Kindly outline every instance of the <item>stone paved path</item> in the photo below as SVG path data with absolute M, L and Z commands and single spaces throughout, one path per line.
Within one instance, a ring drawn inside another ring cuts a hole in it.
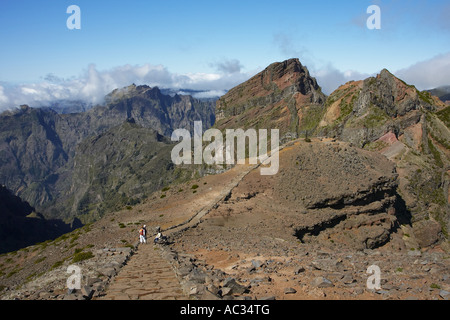
M 175 272 L 169 262 L 163 258 L 160 253 L 160 249 L 151 242 L 151 236 L 147 244 L 140 244 L 136 252 L 113 280 L 107 290 L 107 294 L 100 300 L 184 300 L 189 298 L 184 293 Z M 179 225 L 173 226 L 163 231 L 163 233 L 170 236 L 175 233 L 180 232 L 199 223 L 204 216 L 220 201 L 226 197 L 239 183 L 247 174 L 259 165 L 242 167 L 236 170 L 236 175 L 218 196 L 211 196 L 206 206 L 201 209 L 187 221 Z
M 106 296 L 102 297 L 101 300 L 184 300 L 188 298 L 183 292 L 180 284 L 170 263 L 161 256 L 160 251 L 161 249 L 151 243 L 145 244 L 140 244 L 138 249 L 127 264 L 124 266 L 108 288 Z
M 104 300 L 185 300 L 189 298 L 183 291 L 175 272 L 169 262 L 162 257 L 158 247 L 153 245 L 149 236 L 150 243 L 146 244 L 140 244 L 137 251 L 131 258 L 129 262 L 123 267 L 107 289 L 107 294 L 100 299 Z M 230 193 L 248 173 L 260 166 L 260 164 L 254 165 L 237 166 L 232 169 L 234 176 L 219 194 L 211 194 L 204 207 L 199 209 L 190 219 L 178 225 L 173 225 L 162 232 L 169 236 L 183 231 L 201 222 L 203 217 L 219 202 L 226 198 Z

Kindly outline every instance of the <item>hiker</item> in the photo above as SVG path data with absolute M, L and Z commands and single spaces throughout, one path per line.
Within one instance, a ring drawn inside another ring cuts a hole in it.
M 146 241 L 146 232 L 145 225 L 139 230 L 140 242 L 140 243 L 144 243 L 145 245 Z
M 157 243 L 161 238 L 162 240 L 162 235 L 161 231 L 158 231 L 158 232 L 154 240 L 154 243 Z
M 147 230 L 146 225 L 143 225 L 144 235 L 145 240 L 147 237 Z
M 163 240 L 164 241 L 168 239 L 162 234 L 160 227 L 157 227 L 157 234 L 154 240 L 155 245 L 159 240 Z

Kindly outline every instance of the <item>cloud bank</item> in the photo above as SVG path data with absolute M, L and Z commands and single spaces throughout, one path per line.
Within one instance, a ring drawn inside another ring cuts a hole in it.
M 363 80 L 369 77 L 374 76 L 374 74 L 369 74 L 361 73 L 356 71 L 350 70 L 344 72 L 339 70 L 332 65 L 329 64 L 317 70 L 311 70 L 311 75 L 315 77 L 319 85 L 322 89 L 323 93 L 329 95 L 340 86 L 350 81 L 354 81 Z
M 93 63 L 79 76 L 65 80 L 53 74 L 46 75 L 41 82 L 25 84 L 12 85 L 4 82 L 0 84 L 0 111 L 11 109 L 24 104 L 34 107 L 45 106 L 56 100 L 81 100 L 95 105 L 103 103 L 105 95 L 117 88 L 121 88 L 134 83 L 138 85 L 146 84 L 152 87 L 157 86 L 161 88 L 180 89 L 203 90 L 197 95 L 200 99 L 225 94 L 226 91 L 250 78 L 254 74 L 242 72 L 242 66 L 238 60 L 227 60 L 217 64 L 218 73 L 199 73 L 181 74 L 171 73 L 165 66 L 147 64 L 138 66 L 126 65 L 103 71 L 99 71 Z
M 432 58 L 415 64 L 407 68 L 399 70 L 394 74 L 406 82 L 414 85 L 420 90 L 431 89 L 446 85 L 450 85 L 450 52 L 438 55 Z

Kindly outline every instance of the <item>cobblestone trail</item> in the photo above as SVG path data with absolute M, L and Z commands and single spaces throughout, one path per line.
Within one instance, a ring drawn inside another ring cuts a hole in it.
M 183 292 L 180 284 L 172 267 L 169 262 L 162 257 L 160 253 L 161 249 L 150 242 L 146 244 L 140 244 L 138 249 L 127 264 L 121 270 L 109 287 L 106 296 L 102 297 L 101 300 L 184 300 L 188 298 Z
M 107 294 L 100 299 L 105 300 L 185 300 L 189 298 L 184 292 L 174 270 L 169 262 L 163 258 L 160 252 L 160 248 L 152 244 L 151 237 L 147 244 L 140 244 L 136 252 L 113 280 L 107 290 Z M 178 225 L 174 225 L 162 231 L 169 236 L 183 231 L 201 222 L 201 219 L 219 202 L 226 198 L 230 193 L 248 173 L 260 166 L 258 164 L 253 166 L 244 166 L 236 167 L 233 172 L 234 176 L 226 187 L 221 191 L 219 195 L 211 193 L 210 197 L 206 201 L 205 206 L 201 208 L 188 220 Z

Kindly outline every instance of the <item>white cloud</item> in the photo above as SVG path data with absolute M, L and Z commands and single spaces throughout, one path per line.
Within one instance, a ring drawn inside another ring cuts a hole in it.
M 438 55 L 430 59 L 416 63 L 407 68 L 395 72 L 395 75 L 405 81 L 406 83 L 414 85 L 420 90 L 432 89 L 438 87 L 446 85 L 450 85 L 450 52 Z
M 0 84 L 0 105 L 4 105 L 4 104 L 6 105 L 9 101 L 9 99 L 5 96 L 4 91 L 3 85 L 2 87 Z
M 226 60 L 219 62 L 211 64 L 211 66 L 215 67 L 219 72 L 226 74 L 231 74 L 240 73 L 243 67 L 238 59 L 232 59 L 230 60 Z
M 254 74 L 241 72 L 241 64 L 236 60 L 231 60 L 231 65 L 225 62 L 222 66 L 223 71 L 234 71 L 222 73 L 200 73 L 178 74 L 169 72 L 164 66 L 147 64 L 134 66 L 126 65 L 103 71 L 99 71 L 94 64 L 89 65 L 87 69 L 78 77 L 69 79 L 63 79 L 53 74 L 49 74 L 43 78 L 43 81 L 37 83 L 14 85 L 6 84 L 0 87 L 0 111 L 13 108 L 23 104 L 27 104 L 34 107 L 44 106 L 52 101 L 61 99 L 80 100 L 95 104 L 101 104 L 106 94 L 117 88 L 125 87 L 133 83 L 137 85 L 145 84 L 152 87 L 157 86 L 162 88 L 204 90 L 199 97 L 207 97 L 221 95 L 233 87 L 249 79 Z
M 356 81 L 365 79 L 373 75 L 361 73 L 353 70 L 341 71 L 336 68 L 333 65 L 329 64 L 317 70 L 310 70 L 311 75 L 315 77 L 318 83 L 322 90 L 325 94 L 329 95 L 340 86 L 352 80 Z
M 212 98 L 219 97 L 225 95 L 227 91 L 225 90 L 211 90 L 209 91 L 201 92 L 193 94 L 194 97 L 199 99 L 206 98 Z
M 285 57 L 292 58 L 296 57 L 300 59 L 300 61 L 307 62 L 309 52 L 304 46 L 300 46 L 294 42 L 293 38 L 289 35 L 283 32 L 279 32 L 281 33 L 274 34 L 272 39 L 274 44 L 278 49 Z

